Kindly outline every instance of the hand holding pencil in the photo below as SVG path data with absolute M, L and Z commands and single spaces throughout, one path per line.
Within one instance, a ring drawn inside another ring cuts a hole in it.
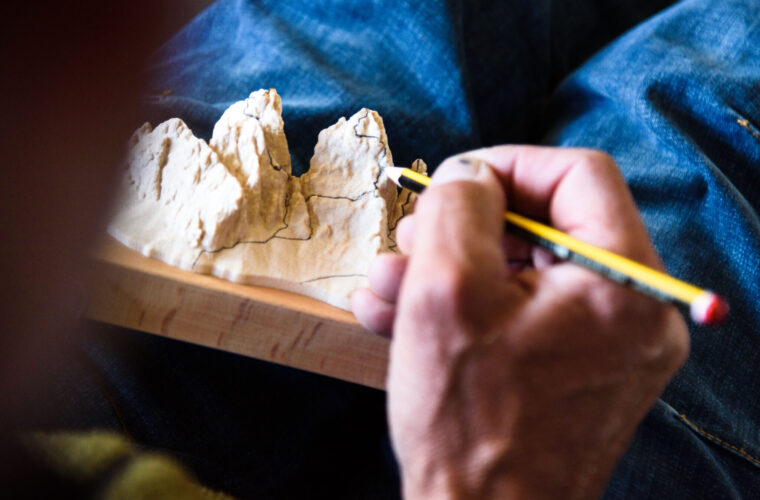
M 605 249 L 586 242 L 539 222 L 510 211 L 504 211 L 504 218 L 507 231 L 520 237 L 526 242 L 534 244 L 547 250 L 557 258 L 570 261 L 594 271 L 610 279 L 625 285 L 659 300 L 688 308 L 691 318 L 698 323 L 708 325 L 719 325 L 727 316 L 729 308 L 727 302 L 713 292 L 708 291 Z M 405 167 L 385 167 L 385 173 L 399 186 L 420 194 L 431 182 L 430 178 Z M 471 161 L 461 156 L 458 161 L 465 164 Z
M 593 496 L 601 491 L 636 427 L 687 355 L 688 336 L 685 324 L 675 309 L 568 262 L 553 262 L 528 245 L 502 233 L 505 208 L 538 220 L 549 220 L 556 229 L 655 269 L 663 270 L 623 180 L 609 156 L 590 151 L 531 147 L 498 147 L 466 154 L 467 164 L 451 159 L 438 168 L 432 184 L 419 199 L 414 216 L 399 227 L 398 242 L 405 255 L 380 256 L 370 271 L 370 289 L 356 292 L 353 303 L 356 316 L 371 330 L 393 334 L 388 384 L 391 433 L 401 464 L 405 491 L 412 497 L 429 497 L 447 487 L 469 492 L 488 491 L 494 496 Z

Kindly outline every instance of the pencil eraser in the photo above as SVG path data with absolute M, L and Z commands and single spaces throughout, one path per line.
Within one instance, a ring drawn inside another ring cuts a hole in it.
M 693 320 L 698 323 L 706 325 L 717 325 L 723 322 L 727 316 L 729 311 L 729 306 L 727 302 L 717 295 L 709 291 L 705 291 L 694 299 L 690 306 L 690 313 Z

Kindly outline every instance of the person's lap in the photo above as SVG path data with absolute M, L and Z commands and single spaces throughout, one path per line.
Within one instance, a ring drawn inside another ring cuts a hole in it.
M 657 247 L 672 273 L 727 295 L 734 309 L 728 322 L 718 329 L 692 327 L 692 356 L 639 429 L 608 489 L 609 498 L 735 496 L 760 486 L 759 404 L 751 395 L 760 384 L 758 324 L 760 237 L 757 215 L 760 157 L 760 80 L 760 26 L 755 22 L 760 6 L 750 0 L 729 2 L 684 1 L 628 32 L 575 70 L 585 59 L 611 39 L 671 2 L 596 1 L 567 3 L 516 1 L 508 2 L 450 2 L 445 5 L 337 3 L 220 1 L 160 49 L 147 73 L 149 81 L 146 115 L 155 121 L 179 115 L 201 136 L 206 136 L 225 107 L 258 88 L 275 87 L 283 98 L 285 124 L 296 171 L 304 172 L 319 130 L 367 105 L 383 115 L 397 164 L 407 164 L 419 156 L 434 165 L 450 154 L 495 143 L 527 142 L 600 148 L 613 155 L 625 175 Z M 87 348 L 88 367 L 72 377 L 90 377 L 93 394 L 78 396 L 84 407 L 100 404 L 103 424 L 122 428 L 139 442 L 175 451 L 214 487 L 245 496 L 288 496 L 298 484 L 329 483 L 334 497 L 389 497 L 399 489 L 386 441 L 382 393 L 225 354 L 132 333 L 113 332 Z M 336 466 L 311 470 L 325 453 Z M 351 473 L 363 481 L 344 481 Z M 101 404 L 107 391 L 110 405 Z
M 760 197 L 760 136 L 756 127 L 760 122 L 760 29 L 757 23 L 760 5 L 752 1 L 717 2 L 685 1 L 620 38 L 564 81 L 556 93 L 546 139 L 551 144 L 600 148 L 610 153 L 621 167 L 657 248 L 671 272 L 727 296 L 733 310 L 727 322 L 717 329 L 691 325 L 692 347 L 688 363 L 667 388 L 656 408 L 652 411 L 614 478 L 610 493 L 628 494 L 633 497 L 676 495 L 723 497 L 751 491 L 760 485 L 760 403 L 752 394 L 760 382 L 760 339 L 759 335 L 760 229 L 757 216 Z

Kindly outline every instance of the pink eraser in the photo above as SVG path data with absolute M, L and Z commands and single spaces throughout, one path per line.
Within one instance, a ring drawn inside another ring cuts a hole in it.
M 724 321 L 728 314 L 729 310 L 729 306 L 727 302 L 717 295 L 709 291 L 705 291 L 694 299 L 690 306 L 690 313 L 693 320 L 698 323 L 706 325 L 717 325 Z

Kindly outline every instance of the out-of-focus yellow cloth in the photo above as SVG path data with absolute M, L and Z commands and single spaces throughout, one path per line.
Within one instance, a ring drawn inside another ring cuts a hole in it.
M 96 497 L 110 500 L 123 499 L 178 499 L 227 500 L 233 498 L 225 494 L 213 491 L 199 484 L 191 474 L 174 459 L 137 446 L 121 435 L 106 431 L 80 432 L 29 433 L 22 438 L 29 453 L 62 478 L 90 488 Z

